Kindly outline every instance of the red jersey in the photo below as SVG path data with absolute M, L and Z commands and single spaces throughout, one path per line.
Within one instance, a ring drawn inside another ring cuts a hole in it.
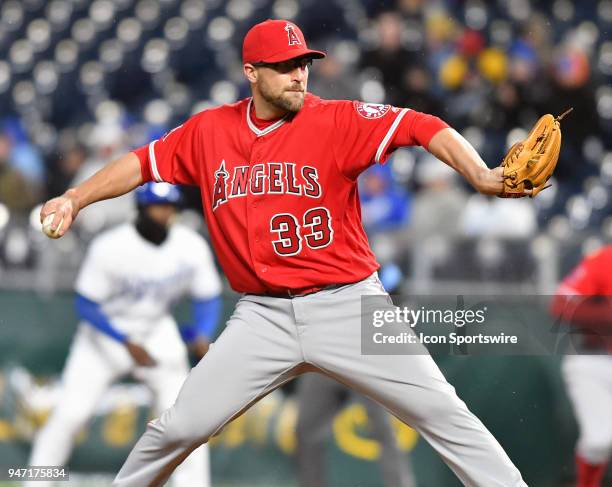
M 174 184 L 196 185 L 200 187 L 203 206 L 212 244 L 233 289 L 237 291 L 258 294 L 286 292 L 360 281 L 379 268 L 361 225 L 360 208 L 356 180 L 358 175 L 371 164 L 384 162 L 398 145 L 427 145 L 434 134 L 447 125 L 434 116 L 390 106 L 347 101 L 324 100 L 307 93 L 303 109 L 260 129 L 253 119 L 251 98 L 201 112 L 159 139 L 135 151 L 141 162 L 143 181 L 164 181 Z
M 557 294 L 566 295 L 592 296 L 612 296 L 612 245 L 608 245 L 588 256 L 563 280 L 558 289 Z
M 605 346 L 612 354 L 612 245 L 608 245 L 585 258 L 560 284 L 551 305 L 552 314 L 567 320 L 585 331 L 582 336 L 584 345 L 592 349 L 597 349 Z

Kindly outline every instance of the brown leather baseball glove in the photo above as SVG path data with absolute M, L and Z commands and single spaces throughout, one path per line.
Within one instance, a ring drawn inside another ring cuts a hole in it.
M 531 130 L 527 138 L 514 144 L 510 149 L 502 161 L 504 184 L 504 190 L 498 196 L 508 198 L 522 197 L 530 190 L 529 197 L 534 197 L 544 189 L 556 166 L 560 150 L 561 140 L 560 120 L 572 110 L 571 108 L 556 118 L 550 114 L 543 115 Z

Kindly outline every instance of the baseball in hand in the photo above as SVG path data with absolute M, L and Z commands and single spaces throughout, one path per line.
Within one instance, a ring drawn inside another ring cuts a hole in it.
M 44 220 L 42 226 L 42 230 L 45 235 L 50 238 L 55 239 L 60 238 L 59 232 L 62 226 L 63 222 L 63 216 L 61 219 L 56 229 L 52 231 L 51 225 L 54 219 L 55 213 L 52 213 L 46 216 Z

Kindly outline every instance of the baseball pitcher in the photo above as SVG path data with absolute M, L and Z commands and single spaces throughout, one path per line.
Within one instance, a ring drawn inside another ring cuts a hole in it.
M 223 333 L 185 381 L 174 404 L 149 425 L 113 482 L 114 487 L 161 486 L 190 453 L 263 396 L 307 369 L 324 374 L 374 399 L 422 435 L 466 486 L 515 487 L 527 485 L 500 445 L 460 399 L 427 353 L 385 356 L 361 355 L 361 295 L 380 295 L 385 306 L 393 309 L 377 276 L 378 266 L 361 225 L 357 178 L 370 165 L 384 163 L 398 146 L 420 145 L 464 176 L 480 193 L 494 195 L 504 193 L 504 167 L 489 170 L 472 146 L 439 118 L 406 108 L 340 100 L 324 100 L 306 91 L 311 61 L 326 54 L 309 48 L 298 26 L 285 20 L 268 20 L 252 27 L 243 42 L 243 68 L 253 96 L 236 103 L 205 110 L 157 140 L 114 161 L 84 183 L 47 202 L 41 212 L 41 222 L 52 214 L 51 230 L 63 235 L 81 209 L 93 202 L 123 194 L 150 180 L 199 186 L 206 220 L 215 251 L 233 289 L 243 294 Z M 532 194 L 528 185 L 514 188 L 516 197 Z

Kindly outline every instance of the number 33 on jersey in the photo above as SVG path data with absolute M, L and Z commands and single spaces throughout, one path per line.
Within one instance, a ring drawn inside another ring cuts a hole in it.
M 333 283 L 355 282 L 368 276 L 378 267 L 361 225 L 356 177 L 371 164 L 384 162 L 391 152 L 400 145 L 426 145 L 434 134 L 446 125 L 435 117 L 396 107 L 347 101 L 323 100 L 308 93 L 302 110 L 272 123 L 263 124 L 255 118 L 250 99 L 199 113 L 163 137 L 135 151 L 141 162 L 143 179 L 200 186 L 205 216 L 214 248 L 225 273 L 235 291 L 259 294 L 305 288 Z

